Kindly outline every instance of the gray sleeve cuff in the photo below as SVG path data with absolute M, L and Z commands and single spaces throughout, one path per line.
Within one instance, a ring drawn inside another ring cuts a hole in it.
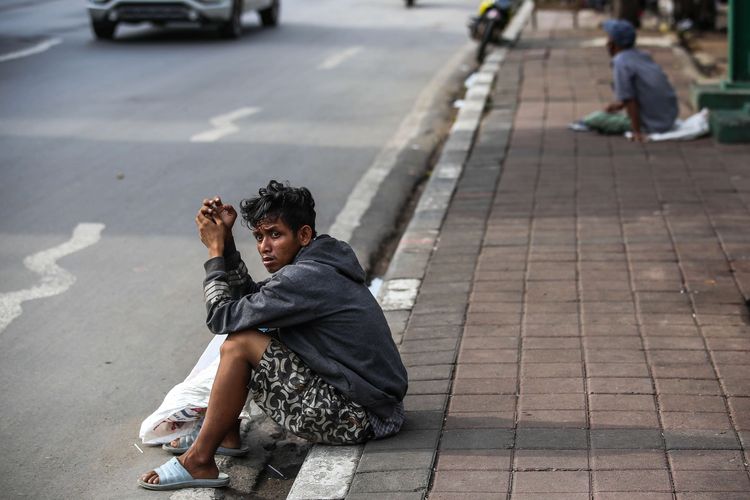
M 219 272 L 226 272 L 226 265 L 224 257 L 218 256 L 220 257 L 214 257 L 208 260 L 204 264 L 204 268 L 207 275 L 212 273 Z

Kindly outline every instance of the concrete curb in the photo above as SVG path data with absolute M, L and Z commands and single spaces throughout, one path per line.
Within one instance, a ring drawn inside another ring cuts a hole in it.
M 401 344 L 406 325 L 428 266 L 430 257 L 437 244 L 443 220 L 470 153 L 492 90 L 494 81 L 508 52 L 508 48 L 502 48 L 490 54 L 476 74 L 473 85 L 467 90 L 462 106 L 451 129 L 438 161 L 422 194 L 411 220 L 399 242 L 379 293 L 378 300 L 388 319 L 395 342 Z M 355 478 L 356 471 L 364 450 L 364 446 L 335 446 L 315 445 L 308 454 L 286 500 L 338 500 L 346 497 Z M 526 0 L 502 35 L 504 39 L 515 43 L 531 16 L 534 6 L 533 0 Z M 426 483 L 420 495 L 426 494 Z
M 341 499 L 346 496 L 361 456 L 364 446 L 334 446 L 314 445 L 308 454 L 299 472 L 287 499 Z
M 412 109 L 353 189 L 344 208 L 329 229 L 329 234 L 346 241 L 351 245 L 366 272 L 371 273 L 382 251 L 382 245 L 391 238 L 403 208 L 408 202 L 416 186 L 430 166 L 430 162 L 444 136 L 441 130 L 447 128 L 452 120 L 452 111 L 448 97 L 459 89 L 466 76 L 468 66 L 467 62 L 474 52 L 468 42 L 439 70 L 419 93 Z
M 431 255 L 437 241 L 441 224 L 471 148 L 496 73 L 507 51 L 503 49 L 490 55 L 478 73 L 476 83 L 466 93 L 465 104 L 459 112 L 438 162 L 421 196 L 412 218 L 400 240 L 378 296 L 378 300 L 387 316 L 395 342 L 400 345 L 408 316 L 413 306 Z M 308 454 L 287 497 L 288 500 L 308 500 L 319 499 L 332 500 L 345 498 L 354 477 L 364 446 L 335 446 L 315 445 Z
M 524 1 L 504 31 L 502 39 L 512 44 L 516 43 L 520 36 L 523 29 L 526 25 L 531 17 L 535 8 L 535 4 L 533 0 L 524 0 Z

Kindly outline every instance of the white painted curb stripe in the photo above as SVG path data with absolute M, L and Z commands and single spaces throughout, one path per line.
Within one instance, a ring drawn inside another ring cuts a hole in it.
M 57 265 L 56 261 L 65 256 L 81 250 L 98 242 L 102 231 L 106 227 L 102 224 L 82 223 L 76 226 L 70 240 L 58 246 L 29 256 L 24 259 L 24 265 L 30 270 L 41 276 L 41 282 L 37 285 L 30 288 L 12 292 L 0 294 L 0 334 L 16 318 L 22 314 L 22 302 L 29 300 L 49 297 L 63 293 L 76 281 L 75 276 Z
M 535 7 L 533 0 L 526 0 L 511 19 L 509 24 L 503 32 L 502 37 L 505 40 L 515 43 L 519 38 L 521 32 L 529 20 Z
M 385 282 L 382 287 L 380 297 L 381 297 L 380 304 L 383 311 L 405 310 L 409 310 L 413 308 L 421 282 L 419 279 L 393 279 Z
M 214 128 L 192 136 L 190 142 L 213 142 L 227 135 L 235 133 L 239 131 L 239 127 L 233 123 L 235 121 L 260 112 L 260 108 L 250 107 L 244 107 L 234 111 L 214 117 L 209 121 Z
M 362 453 L 363 445 L 353 446 L 333 446 L 315 445 L 307 456 L 288 495 L 286 500 L 302 500 L 311 499 L 332 500 L 344 498 L 348 491 Z
M 347 60 L 353 57 L 357 54 L 362 51 L 362 47 L 358 46 L 354 46 L 342 51 L 332 55 L 325 59 L 318 67 L 319 70 L 330 70 L 335 68 L 340 65 Z
M 18 51 L 2 55 L 0 55 L 0 63 L 33 55 L 41 53 L 46 51 L 52 47 L 63 42 L 58 38 L 53 38 L 48 40 L 43 41 L 32 47 Z

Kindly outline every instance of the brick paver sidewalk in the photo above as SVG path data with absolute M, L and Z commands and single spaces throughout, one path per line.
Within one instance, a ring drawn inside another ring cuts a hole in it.
M 750 146 L 719 147 L 710 138 L 692 142 L 639 145 L 617 138 L 570 132 L 565 124 L 611 100 L 608 58 L 602 47 L 582 47 L 580 41 L 603 35 L 599 31 L 526 30 L 522 43 L 509 54 L 494 92 L 494 103 L 455 194 L 401 345 L 412 383 L 407 402 L 410 420 L 403 437 L 372 444 L 372 448 L 401 452 L 401 462 L 424 468 L 437 439 L 437 458 L 428 491 L 429 498 L 596 499 L 750 499 L 746 446 L 750 446 L 750 323 L 744 297 L 750 297 Z M 688 92 L 671 48 L 649 49 L 684 95 Z M 507 152 L 501 143 L 513 121 Z M 541 16 L 542 21 L 560 22 L 564 18 Z M 410 476 L 402 470 L 398 481 L 409 481 Z M 447 408 L 441 430 L 440 417 L 446 400 Z

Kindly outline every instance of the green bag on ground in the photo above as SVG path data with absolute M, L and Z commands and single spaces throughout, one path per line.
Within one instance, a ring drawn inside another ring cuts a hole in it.
M 631 122 L 627 115 L 620 113 L 609 113 L 602 111 L 597 111 L 588 115 L 583 119 L 583 123 L 590 129 L 605 134 L 623 134 L 631 129 Z

